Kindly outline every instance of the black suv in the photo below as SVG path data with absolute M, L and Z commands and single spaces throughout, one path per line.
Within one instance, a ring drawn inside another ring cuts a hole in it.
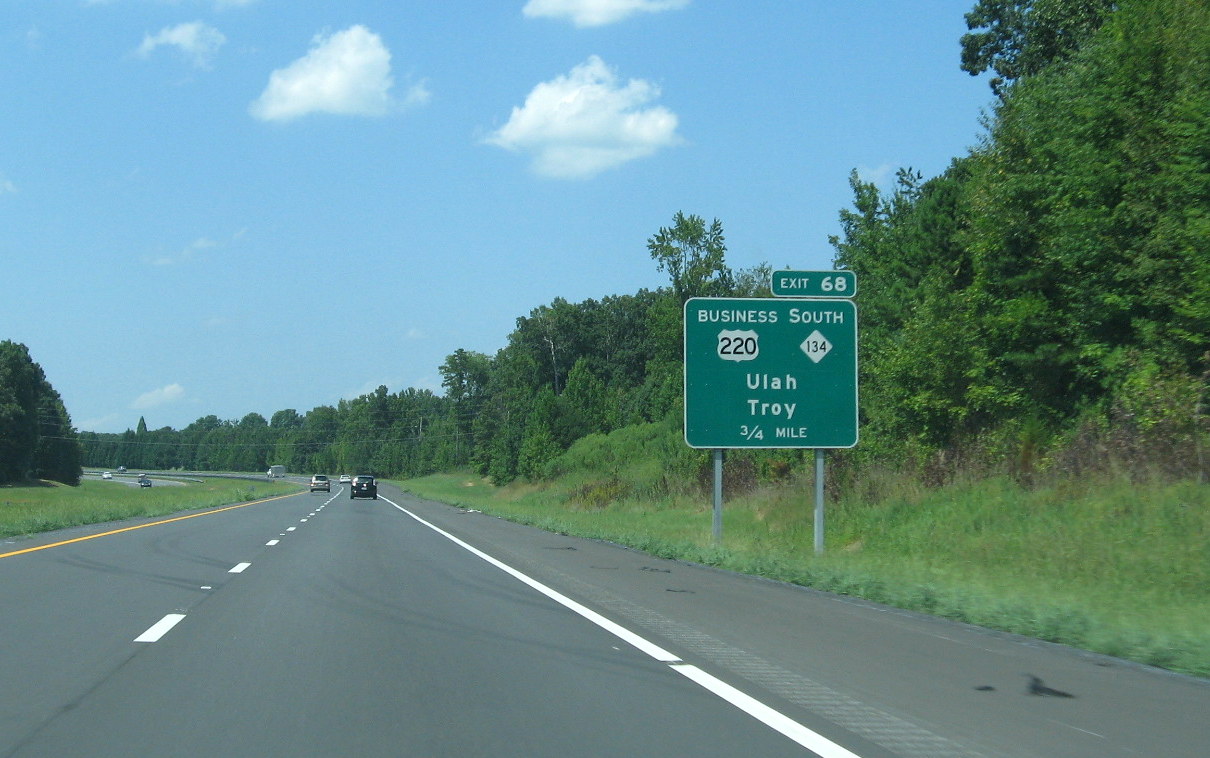
M 371 497 L 376 500 L 378 498 L 377 493 L 377 485 L 374 477 L 367 475 L 356 475 L 352 480 L 350 487 L 350 499 L 361 497 Z

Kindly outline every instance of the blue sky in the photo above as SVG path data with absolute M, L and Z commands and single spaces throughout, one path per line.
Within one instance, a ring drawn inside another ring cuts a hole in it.
M 849 171 L 884 184 L 901 165 L 935 175 L 978 142 L 991 96 L 986 81 L 960 71 L 958 42 L 974 0 L 747 0 L 445 0 L 8 0 L 0 32 L 0 338 L 26 343 L 81 430 L 115 432 L 146 423 L 180 429 L 205 414 L 230 419 L 292 407 L 300 412 L 386 387 L 441 390 L 438 366 L 458 348 L 495 354 L 522 315 L 559 297 L 576 302 L 666 285 L 645 244 L 678 210 L 723 222 L 731 267 L 830 268 L 838 211 L 850 206 Z

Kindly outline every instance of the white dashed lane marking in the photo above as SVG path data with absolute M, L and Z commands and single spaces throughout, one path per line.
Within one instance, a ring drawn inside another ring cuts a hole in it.
M 156 642 L 177 624 L 185 618 L 185 614 L 173 613 L 167 615 L 158 622 L 149 628 L 134 640 L 136 642 Z
M 159 640 L 169 631 L 185 618 L 185 614 L 177 613 L 169 613 L 159 621 L 135 638 L 134 642 L 155 642 Z M 251 566 L 251 562 L 240 562 L 231 568 L 227 573 L 236 574 L 242 573 Z M 264 544 L 268 546 L 274 546 L 280 543 L 280 539 L 273 539 Z M 287 532 L 294 532 L 298 528 L 293 526 L 288 528 L 278 536 L 285 536 Z M 323 510 L 321 505 L 316 511 L 309 514 L 310 517 L 314 517 L 318 511 Z M 205 585 L 200 588 L 206 590 L 213 589 L 211 585 Z M 306 523 L 308 519 L 303 517 L 299 522 Z

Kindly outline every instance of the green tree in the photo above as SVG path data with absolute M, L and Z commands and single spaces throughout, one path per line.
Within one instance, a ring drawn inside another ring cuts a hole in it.
M 544 388 L 534 400 L 532 408 L 524 426 L 517 458 L 516 468 L 517 474 L 531 480 L 539 479 L 544 475 L 547 464 L 563 451 L 556 438 L 554 429 L 559 414 L 558 401 L 553 391 L 548 388 Z
M 280 410 L 274 413 L 269 423 L 270 427 L 276 430 L 295 430 L 303 427 L 303 417 L 293 408 Z
M 304 418 L 304 424 L 298 438 L 303 453 L 295 459 L 299 461 L 299 470 L 314 472 L 330 472 L 343 471 L 335 451 L 335 444 L 338 438 L 341 422 L 337 409 L 331 406 L 318 406 L 307 413 Z
M 692 297 L 705 296 L 725 296 L 731 294 L 734 288 L 733 274 L 725 264 L 726 247 L 721 223 L 717 218 L 707 227 L 703 218 L 678 211 L 674 216 L 672 228 L 663 227 L 648 240 L 648 251 L 660 270 L 665 272 L 670 276 L 674 293 L 681 303 Z
M 248 413 L 235 426 L 228 459 L 228 468 L 233 471 L 254 472 L 264 472 L 269 464 L 268 458 L 271 447 L 269 424 L 260 413 Z
M 475 445 L 474 428 L 475 422 L 485 402 L 493 366 L 492 357 L 481 353 L 459 349 L 445 359 L 439 370 L 449 405 L 448 412 L 452 418 L 454 426 L 454 458 L 460 466 L 468 460 Z
M 185 467 L 180 437 L 180 433 L 166 426 L 148 433 L 148 441 L 144 446 L 146 453 L 145 465 L 149 468 L 160 470 Z
M 74 485 L 79 483 L 81 453 L 71 421 L 59 395 L 47 380 L 41 367 L 33 361 L 25 345 L 6 340 L 0 342 L 0 484 L 24 480 L 31 474 Z
M 137 452 L 135 437 L 135 433 L 132 429 L 127 429 L 118 436 L 117 444 L 119 452 L 118 460 L 121 461 L 116 465 L 131 468 L 139 467 L 142 463 L 134 457 Z
M 446 396 L 456 404 L 467 404 L 472 407 L 482 399 L 490 375 L 492 358 L 484 354 L 459 348 L 445 360 L 439 368 L 442 378 L 442 385 L 446 391 Z
M 337 407 L 340 429 L 334 451 L 337 468 L 343 470 L 348 469 L 363 473 L 382 474 L 373 468 L 376 444 L 383 438 L 378 432 L 378 420 L 374 412 L 374 404 L 370 396 L 362 396 L 356 399 L 339 401 Z M 385 392 L 385 387 L 378 388 Z
M 949 444 L 969 431 L 983 415 L 972 410 L 972 403 L 988 394 L 981 387 L 995 371 L 980 343 L 979 310 L 968 289 L 973 279 L 970 256 L 962 242 L 968 215 L 964 197 L 969 175 L 969 160 L 955 160 L 943 175 L 924 182 L 920 173 L 906 168 L 898 172 L 895 188 L 884 196 L 873 183 L 862 182 L 854 171 L 849 178 L 854 192 L 854 210 L 841 211 L 842 237 L 831 237 L 836 254 L 833 265 L 855 271 L 860 281 L 862 326 L 859 369 L 863 437 L 868 440 L 922 441 L 933 446 Z
M 38 402 L 39 436 L 33 459 L 33 469 L 38 477 L 74 486 L 79 484 L 82 471 L 82 449 L 68 413 L 59 393 L 43 379 Z
M 33 361 L 25 345 L 6 340 L 0 343 L 0 484 L 24 480 L 30 471 L 38 438 L 38 404 L 40 387 L 43 377 L 40 369 Z
M 513 343 L 510 337 L 510 344 L 498 352 L 492 363 L 493 369 L 486 389 L 484 402 L 473 424 L 475 446 L 472 461 L 479 472 L 490 477 L 498 485 L 514 480 L 518 474 L 517 462 L 520 445 L 534 397 L 543 385 L 544 373 L 535 358 L 533 352 Z
M 609 387 L 623 392 L 644 382 L 647 362 L 655 357 L 660 348 L 659 336 L 652 328 L 651 310 L 658 301 L 669 299 L 667 292 L 642 289 L 634 295 L 609 296 L 603 299 L 599 307 L 587 321 L 587 326 L 591 328 L 590 351 L 586 357 L 595 358 L 593 369 Z
M 1062 68 L 1048 70 L 1016 86 L 998 110 L 989 146 L 976 163 L 970 194 L 973 213 L 969 238 L 976 268 L 977 285 L 987 296 L 983 317 L 992 349 L 1002 357 L 1006 381 L 1025 389 L 1034 403 L 1068 412 L 1113 390 L 1138 361 L 1126 357 L 1140 352 L 1163 366 L 1198 374 L 1210 333 L 1204 276 L 1210 251 L 1205 233 L 1210 202 L 1210 163 L 1205 137 L 1210 131 L 1210 7 L 1185 0 L 1124 1 L 1095 38 Z
M 759 298 L 772 297 L 770 286 L 771 282 L 772 268 L 768 263 L 762 263 L 750 269 L 741 269 L 734 274 L 733 290 L 732 295 L 736 297 L 748 297 Z
M 1118 4 L 1115 0 L 978 0 L 973 10 L 964 16 L 970 32 L 961 38 L 961 68 L 974 76 L 991 69 L 998 75 L 989 81 L 993 91 L 1002 97 L 1015 80 L 1038 73 L 1051 64 L 1068 58 L 1090 39 Z
M 211 469 L 211 450 L 204 444 L 211 432 L 221 427 L 223 423 L 216 415 L 211 414 L 196 420 L 178 434 L 182 451 L 180 464 L 183 468 L 202 471 Z M 139 465 L 133 462 L 123 462 L 128 466 Z M 132 431 L 129 436 L 134 436 Z
M 304 418 L 293 408 L 276 411 L 270 419 L 268 433 L 270 446 L 265 466 L 277 464 L 286 466 L 287 471 L 301 471 L 306 468 L 302 463 L 299 442 L 300 433 L 304 425 Z
M 588 434 L 606 431 L 608 427 L 608 408 L 612 397 L 602 379 L 593 371 L 591 359 L 581 357 L 572 368 L 563 397 L 566 404 L 566 414 L 574 423 L 574 433 L 568 442 Z

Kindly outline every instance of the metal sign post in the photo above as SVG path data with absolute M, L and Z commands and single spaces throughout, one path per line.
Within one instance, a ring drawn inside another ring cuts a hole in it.
M 821 555 L 824 551 L 824 450 L 816 448 L 815 452 L 815 499 L 814 522 L 814 554 Z
M 723 477 L 723 469 L 724 451 L 720 447 L 713 450 L 714 472 L 712 533 L 715 544 L 721 543 L 722 537 Z

